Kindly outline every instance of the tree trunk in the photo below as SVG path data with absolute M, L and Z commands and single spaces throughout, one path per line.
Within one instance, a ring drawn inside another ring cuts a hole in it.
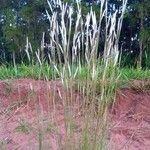
M 140 50 L 139 55 L 137 67 L 139 68 L 142 68 L 142 60 L 144 48 L 143 42 L 143 38 L 141 37 L 140 36 L 139 45 Z M 141 8 L 142 7 L 140 14 L 140 33 L 143 31 L 144 27 L 144 18 L 143 9 L 144 9 L 142 4 Z M 141 0 L 142 3 L 144 3 L 144 0 Z

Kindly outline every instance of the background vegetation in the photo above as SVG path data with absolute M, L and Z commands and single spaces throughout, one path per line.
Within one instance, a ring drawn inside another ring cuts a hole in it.
M 35 51 L 40 47 L 42 36 L 45 31 L 45 43 L 48 43 L 49 39 L 49 27 L 48 18 L 45 10 L 48 9 L 47 0 L 4 0 L 0 0 L 0 61 L 1 64 L 11 64 L 13 59 L 12 59 L 15 54 L 15 59 L 16 63 L 21 63 L 22 61 L 26 62 L 27 58 L 25 51 L 27 36 L 32 46 L 33 51 Z M 150 68 L 150 61 L 149 63 L 150 57 L 150 0 L 128 0 L 126 12 L 124 18 L 122 30 L 120 38 L 119 48 L 122 53 L 121 65 L 124 66 L 137 67 Z M 99 16 L 99 0 L 82 0 L 82 15 L 86 14 L 90 9 L 91 4 L 94 10 Z M 121 1 L 117 0 L 109 0 L 109 13 L 111 13 L 115 10 L 120 8 Z M 99 52 L 102 54 L 103 52 L 104 40 L 104 35 L 100 40 Z M 76 7 L 73 0 L 65 0 L 63 1 L 68 2 Z

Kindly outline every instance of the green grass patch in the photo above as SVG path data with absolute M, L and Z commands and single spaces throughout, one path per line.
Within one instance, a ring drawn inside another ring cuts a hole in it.
M 59 76 L 53 67 L 48 65 L 48 64 L 42 66 L 36 65 L 31 66 L 27 66 L 23 64 L 22 65 L 18 65 L 16 68 L 12 66 L 0 66 L 0 80 L 9 79 L 27 78 L 42 79 L 46 79 L 50 80 L 54 78 L 59 78 Z M 120 71 L 120 80 L 126 82 L 130 80 L 143 80 L 150 79 L 150 70 L 144 70 L 129 68 L 121 68 Z M 78 72 L 77 77 L 77 79 L 84 80 L 86 80 L 89 74 L 89 72 L 87 68 L 86 67 L 82 67 L 80 72 Z M 103 70 L 104 69 L 100 70 L 99 69 L 100 77 Z
M 123 80 L 127 81 L 132 80 L 145 80 L 150 79 L 150 70 L 135 69 L 129 68 L 124 68 L 120 69 L 121 74 L 120 79 Z
M 26 78 L 43 79 L 47 79 L 49 80 L 53 78 L 53 76 L 57 77 L 58 75 L 55 70 L 51 67 L 47 65 L 40 66 L 38 65 L 31 66 L 27 66 L 23 64 L 21 65 L 16 66 L 18 67 L 8 66 L 10 67 L 5 66 L 1 66 L 0 69 L 0 79 L 2 80 L 7 79 L 11 79 Z

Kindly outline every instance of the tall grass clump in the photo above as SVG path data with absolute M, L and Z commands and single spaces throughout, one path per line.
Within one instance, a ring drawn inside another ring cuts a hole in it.
M 75 89 L 83 97 L 82 101 L 81 112 L 82 112 L 81 133 L 77 141 L 73 141 L 71 146 L 71 141 L 73 133 L 72 126 L 73 119 L 74 119 L 72 110 L 68 108 L 73 104 L 72 96 L 68 97 L 64 95 L 63 102 L 65 113 L 65 124 L 67 137 L 62 147 L 70 149 L 81 149 L 85 150 L 98 149 L 107 149 L 107 128 L 108 130 L 107 113 L 108 107 L 114 97 L 115 91 L 120 74 L 118 67 L 119 67 L 119 52 L 118 43 L 122 25 L 123 17 L 125 11 L 127 0 L 122 0 L 122 6 L 113 12 L 108 11 L 108 0 L 100 0 L 99 17 L 96 16 L 95 12 L 91 6 L 90 12 L 83 16 L 80 0 L 76 0 L 76 5 L 64 3 L 60 0 L 48 0 L 49 10 L 46 10 L 47 16 L 49 20 L 49 42 L 48 44 L 49 50 L 47 54 L 49 66 L 53 68 L 61 80 L 67 91 L 73 95 Z M 31 57 L 35 54 L 38 64 L 42 67 L 45 62 L 44 51 L 44 47 L 45 43 L 44 38 L 45 34 L 43 32 L 43 38 L 41 44 L 41 48 L 34 53 L 27 37 L 26 53 L 29 61 L 32 65 L 34 62 Z M 103 55 L 99 54 L 100 41 L 104 34 L 105 41 Z M 54 80 L 57 77 L 53 76 Z

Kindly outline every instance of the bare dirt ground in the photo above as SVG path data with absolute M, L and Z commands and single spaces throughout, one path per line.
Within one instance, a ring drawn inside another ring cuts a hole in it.
M 19 80 L 9 80 L 0 82 L 0 139 L 1 147 L 11 150 L 18 149 L 25 150 L 30 149 L 35 150 L 39 149 L 39 141 L 42 141 L 41 145 L 44 145 L 43 149 L 58 149 L 57 145 L 62 144 L 60 141 L 64 141 L 66 132 L 64 121 L 64 114 L 68 111 L 67 104 L 64 104 L 64 96 L 71 97 L 69 93 L 66 92 L 59 81 L 51 81 L 51 82 L 28 79 L 21 79 Z M 70 107 L 73 114 L 78 114 L 79 97 L 75 92 L 72 97 L 72 107 Z
M 72 138 L 75 146 L 77 141 L 76 138 L 80 132 L 80 120 L 82 119 L 79 114 L 82 100 L 81 96 L 76 92 L 71 96 L 63 87 L 60 81 L 47 81 L 28 79 L 20 79 L 18 80 L 10 80 L 0 81 L 0 149 L 17 150 L 25 150 L 29 149 L 36 150 L 40 148 L 40 145 L 44 149 L 50 149 L 57 150 L 59 146 L 63 144 L 62 141 L 69 140 L 66 137 L 66 127 L 64 114 L 68 111 L 68 112 L 72 113 L 73 119 L 71 122 L 74 122 L 73 127 L 73 132 L 77 135 Z M 110 125 L 108 143 L 108 148 L 111 150 L 150 150 L 150 91 L 125 88 L 117 91 L 116 99 L 114 105 L 110 108 L 109 112 L 110 120 Z M 64 98 L 72 98 L 72 103 L 65 104 Z M 65 107 L 70 104 L 70 107 Z
M 132 84 L 135 84 L 133 89 L 126 88 L 122 89 L 118 92 L 116 98 L 117 96 L 116 101 L 113 108 L 111 109 L 110 114 L 111 118 L 110 133 L 110 144 L 111 148 L 109 149 L 122 150 L 149 150 L 150 148 L 150 91 L 145 89 L 142 92 L 142 84 L 144 87 L 144 81 L 135 81 L 137 82 Z

